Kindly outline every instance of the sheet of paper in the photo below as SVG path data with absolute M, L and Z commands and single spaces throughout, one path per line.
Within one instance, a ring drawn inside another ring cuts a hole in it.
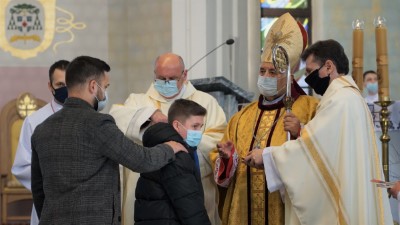
M 384 188 L 391 188 L 399 181 L 395 181 L 387 182 L 380 180 L 374 179 L 370 181 L 374 183 L 375 183 L 377 187 Z

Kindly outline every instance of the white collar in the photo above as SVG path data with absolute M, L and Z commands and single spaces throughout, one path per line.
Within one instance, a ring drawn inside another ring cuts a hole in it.
M 61 108 L 62 110 L 63 105 L 62 105 L 55 101 L 55 99 L 53 98 L 50 103 L 53 113 L 54 113 L 60 110 Z

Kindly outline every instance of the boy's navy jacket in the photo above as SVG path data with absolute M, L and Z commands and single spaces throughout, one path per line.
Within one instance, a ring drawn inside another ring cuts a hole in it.
M 180 143 L 185 146 L 189 153 L 182 152 L 176 153 L 176 160 L 157 171 L 149 173 L 141 173 L 135 192 L 136 197 L 135 206 L 135 225 L 157 225 L 161 224 L 166 225 L 178 224 L 203 225 L 211 224 L 204 205 L 204 196 L 199 171 L 195 164 L 193 154 L 196 154 L 196 148 L 190 147 L 170 124 L 166 123 L 157 123 L 147 129 L 144 133 L 142 140 L 144 146 L 149 147 L 168 141 L 175 141 Z

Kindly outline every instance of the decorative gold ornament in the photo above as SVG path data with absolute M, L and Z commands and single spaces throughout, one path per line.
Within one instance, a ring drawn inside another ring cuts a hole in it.
M 32 113 L 37 110 L 38 107 L 37 102 L 35 97 L 29 93 L 22 93 L 17 99 L 17 103 L 16 101 L 18 114 L 19 115 L 21 119 L 25 119 L 26 117 Z

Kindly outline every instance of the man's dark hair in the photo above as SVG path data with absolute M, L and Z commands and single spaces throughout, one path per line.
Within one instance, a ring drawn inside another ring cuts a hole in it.
M 332 60 L 335 65 L 339 74 L 343 73 L 344 75 L 348 74 L 349 70 L 349 61 L 345 53 L 344 48 L 340 44 L 340 43 L 334 40 L 330 39 L 329 40 L 319 41 L 313 44 L 305 50 L 301 56 L 301 58 L 304 62 L 311 55 L 313 55 L 316 62 L 321 66 L 328 60 Z
M 57 61 L 50 66 L 49 72 L 49 76 L 50 84 L 52 84 L 53 80 L 54 71 L 57 69 L 64 71 L 65 71 L 70 62 L 66 60 L 61 60 Z
M 191 116 L 205 116 L 207 112 L 207 110 L 203 107 L 197 103 L 193 101 L 184 99 L 176 99 L 172 104 L 169 109 L 168 114 L 168 121 L 171 125 L 174 120 L 177 120 L 183 123 Z
M 378 75 L 377 74 L 374 70 L 367 70 L 369 71 L 365 71 L 363 74 L 363 79 L 365 80 L 366 75 L 370 73 Z
M 102 60 L 88 56 L 79 56 L 72 61 L 67 68 L 66 73 L 66 84 L 68 88 L 72 88 L 72 87 L 80 85 L 85 84 L 88 80 L 93 79 L 100 83 L 100 77 L 104 76 L 104 73 L 110 71 L 110 66 Z

